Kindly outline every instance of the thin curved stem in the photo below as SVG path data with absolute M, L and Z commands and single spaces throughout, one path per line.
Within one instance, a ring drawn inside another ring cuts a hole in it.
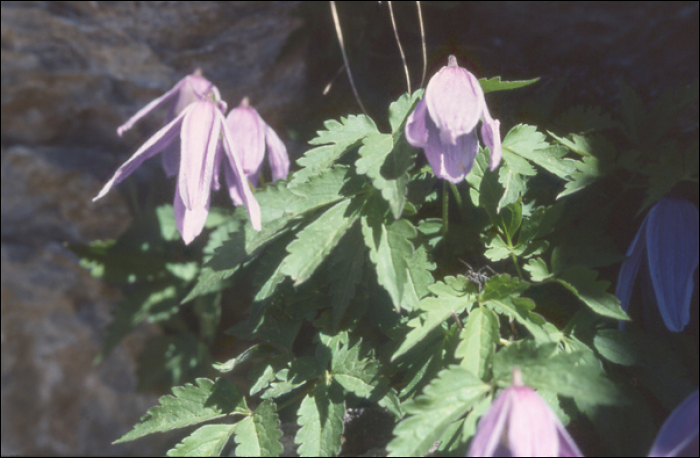
M 420 1 L 416 1 L 419 21 L 420 27 L 422 44 L 423 64 L 423 70 L 420 87 L 422 88 L 424 83 L 425 78 L 427 69 L 427 54 L 424 27 L 421 8 Z
M 411 86 L 409 72 L 406 61 L 404 52 L 400 41 L 393 11 L 392 3 L 393 2 L 389 1 L 387 2 L 390 14 L 393 29 L 394 33 L 400 53 L 406 76 L 408 92 L 409 98 L 411 95 Z
M 337 12 L 336 5 L 336 1 L 330 1 L 331 8 L 332 14 L 334 20 L 336 31 L 341 48 L 341 50 L 345 66 L 351 85 L 354 94 L 358 103 L 364 114 L 368 116 L 367 112 L 364 106 L 361 101 L 354 82 L 345 49 L 344 42 Z

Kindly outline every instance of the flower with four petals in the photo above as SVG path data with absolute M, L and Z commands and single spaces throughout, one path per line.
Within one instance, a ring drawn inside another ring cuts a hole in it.
M 427 86 L 425 94 L 407 120 L 405 131 L 407 141 L 414 147 L 423 148 L 435 175 L 453 183 L 460 183 L 470 171 L 478 151 L 479 145 L 476 129 L 478 122 L 482 118 L 481 135 L 484 143 L 491 151 L 490 167 L 493 171 L 500 161 L 501 153 L 500 122 L 491 118 L 486 104 L 483 91 L 476 77 L 464 68 L 458 66 L 455 56 L 450 55 L 447 65 L 431 78 Z

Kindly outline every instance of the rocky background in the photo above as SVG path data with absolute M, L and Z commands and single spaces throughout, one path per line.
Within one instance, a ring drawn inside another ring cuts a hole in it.
M 113 447 L 109 443 L 124 434 L 158 399 L 154 393 L 136 393 L 135 362 L 145 339 L 159 330 L 144 325 L 98 366 L 93 364 L 119 292 L 90 277 L 64 244 L 114 238 L 130 224 L 136 190 L 151 183 L 159 164 L 144 169 L 96 204 L 90 201 L 113 172 L 160 123 L 154 115 L 120 139 L 114 129 L 148 101 L 200 66 L 232 106 L 246 95 L 297 156 L 322 119 L 358 111 L 344 76 L 338 77 L 328 97 L 320 94 L 342 65 L 327 4 L 291 2 L 2 2 L 1 235 L 1 310 L 2 455 L 75 455 L 162 454 L 173 438 L 158 437 Z M 439 2 L 423 5 L 431 74 L 455 52 L 477 76 L 501 75 L 505 80 L 542 76 L 542 90 L 566 78 L 561 103 L 582 102 L 616 111 L 618 79 L 626 81 L 649 102 L 669 87 L 690 83 L 698 74 L 698 2 L 619 3 Z M 405 91 L 404 77 L 384 2 L 342 3 L 339 7 L 354 75 L 361 95 L 373 117 L 384 117 L 387 103 Z M 415 89 L 421 74 L 420 41 L 414 6 L 394 3 Z M 348 449 L 361 454 L 363 438 L 376 429 L 349 426 Z M 172 183 L 163 180 L 163 203 L 172 200 Z M 697 105 L 684 121 L 697 130 Z M 494 116 L 508 119 L 506 99 Z

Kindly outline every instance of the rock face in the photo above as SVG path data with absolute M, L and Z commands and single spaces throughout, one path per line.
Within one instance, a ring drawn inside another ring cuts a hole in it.
M 162 121 L 157 115 L 143 121 L 121 140 L 114 129 L 147 102 L 164 92 L 185 75 L 200 66 L 232 106 L 246 95 L 272 126 L 288 112 L 304 76 L 303 56 L 279 58 L 281 47 L 301 22 L 289 13 L 294 4 L 269 2 L 2 2 L 2 247 L 1 251 L 2 427 L 2 455 L 48 455 L 163 454 L 174 439 L 162 437 L 113 447 L 109 444 L 129 430 L 157 399 L 152 395 L 136 393 L 135 362 L 143 341 L 156 330 L 142 327 L 99 366 L 94 365 L 118 291 L 105 286 L 78 266 L 77 260 L 64 246 L 64 242 L 86 242 L 117 237 L 129 224 L 130 212 L 119 192 L 113 192 L 95 204 L 90 201 L 113 172 Z

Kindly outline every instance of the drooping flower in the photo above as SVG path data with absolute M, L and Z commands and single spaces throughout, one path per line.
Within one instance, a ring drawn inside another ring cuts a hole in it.
M 450 55 L 447 65 L 430 79 L 424 95 L 407 121 L 405 132 L 407 141 L 415 147 L 423 148 L 435 175 L 454 183 L 462 181 L 471 169 L 478 150 L 477 124 L 482 118 L 481 134 L 485 145 L 491 152 L 490 167 L 493 171 L 500 161 L 501 153 L 500 122 L 491 118 L 485 100 L 483 91 L 476 77 L 464 68 L 458 66 L 455 56 Z
M 472 441 L 468 456 L 508 456 L 519 457 L 552 456 L 570 457 L 582 455 L 575 443 L 557 417 L 544 400 L 531 388 L 522 384 L 519 368 L 514 368 L 512 386 L 503 390 L 497 397 L 489 409 L 479 421 L 477 431 Z
M 273 181 L 287 178 L 290 163 L 285 145 L 270 126 L 266 124 L 255 109 L 250 106 L 248 98 L 244 97 L 238 107 L 230 111 L 226 118 L 229 127 L 233 136 L 234 142 L 240 145 L 241 161 L 245 175 L 253 186 L 257 186 L 265 152 L 265 145 L 267 145 L 268 155 Z M 240 205 L 242 201 L 238 191 L 236 178 L 231 172 L 230 167 L 224 165 L 224 170 L 231 197 L 236 205 Z
M 180 135 L 180 152 L 181 157 L 174 203 L 174 210 L 177 227 L 187 245 L 203 230 L 209 208 L 210 192 L 215 180 L 214 174 L 216 159 L 225 153 L 231 172 L 237 180 L 237 190 L 248 210 L 252 226 L 257 230 L 261 230 L 261 219 L 260 208 L 248 185 L 245 173 L 239 159 L 240 153 L 221 110 L 220 105 L 207 96 L 186 106 L 171 122 L 157 132 L 138 149 L 131 158 L 120 167 L 93 200 L 101 198 L 111 189 L 138 168 L 142 163 L 168 146 Z M 217 154 L 221 142 L 223 153 Z
M 648 456 L 659 457 L 698 456 L 699 452 L 699 392 L 696 390 L 677 407 L 666 420 L 658 434 Z
M 219 104 L 222 112 L 226 112 L 226 103 L 222 101 L 218 89 L 208 80 L 202 76 L 201 69 L 196 69 L 193 73 L 180 80 L 172 89 L 149 103 L 118 128 L 117 132 L 120 137 L 138 121 L 161 106 L 169 103 L 165 124 L 169 123 L 188 106 L 209 96 L 214 98 Z M 161 158 L 163 167 L 168 177 L 174 176 L 179 171 L 180 151 L 180 143 L 173 142 L 164 148 Z
M 641 226 L 627 252 L 628 259 L 622 264 L 615 293 L 624 311 L 628 310 L 635 280 L 640 269 L 648 292 L 647 303 L 655 302 L 665 325 L 670 331 L 679 332 L 689 323 L 691 303 L 695 287 L 694 274 L 699 262 L 699 218 L 698 209 L 686 200 L 669 197 L 665 197 L 655 204 L 644 219 Z M 651 313 L 647 310 L 647 317 Z

